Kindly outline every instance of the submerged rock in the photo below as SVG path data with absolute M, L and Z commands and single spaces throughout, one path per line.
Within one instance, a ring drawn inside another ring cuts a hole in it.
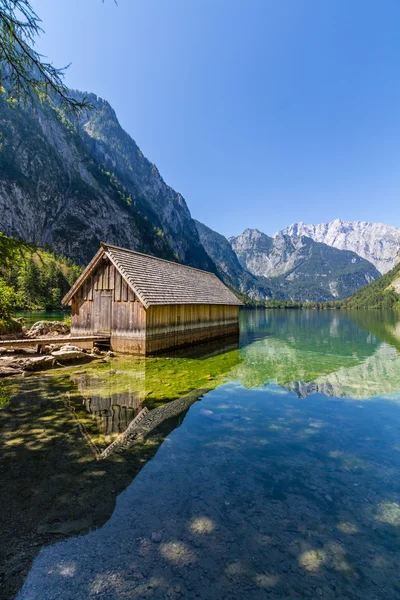
M 61 346 L 54 344 L 46 344 L 42 349 L 42 353 L 45 354 L 50 354 L 53 352 L 61 349 Z
M 65 352 L 72 351 L 76 351 L 81 352 L 86 354 L 87 352 L 87 350 L 83 349 L 78 346 L 67 343 L 67 344 L 62 345 L 61 347 L 55 348 L 55 350 L 59 350 Z
M 33 372 L 63 366 L 68 363 L 73 362 L 88 362 L 98 357 L 76 346 L 68 344 L 61 346 L 51 344 L 45 347 L 45 353 L 40 355 L 28 356 L 22 350 L 19 354 L 10 354 L 0 358 L 0 377 L 4 377 L 21 374 L 27 372 Z
M 58 534 L 69 535 L 73 534 L 78 533 L 91 527 L 92 525 L 92 520 L 88 518 L 84 518 L 72 521 L 60 522 L 50 524 L 46 523 L 38 526 L 37 531 L 40 534 Z
M 151 534 L 151 541 L 155 543 L 160 543 L 162 539 L 162 534 L 160 531 L 156 531 Z

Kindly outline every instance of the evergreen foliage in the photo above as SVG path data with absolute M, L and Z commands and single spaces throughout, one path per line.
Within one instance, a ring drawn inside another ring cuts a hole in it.
M 400 281 L 400 263 L 390 271 L 378 279 L 372 282 L 366 286 L 358 290 L 349 298 L 340 302 L 340 307 L 344 308 L 365 309 L 383 309 L 400 308 L 400 294 L 392 286 L 393 282 Z
M 64 110 L 77 114 L 82 109 L 91 108 L 85 99 L 78 101 L 70 95 L 69 91 L 63 81 L 65 70 L 57 68 L 51 63 L 45 61 L 42 55 L 37 52 L 34 47 L 36 39 L 42 32 L 41 21 L 33 9 L 29 0 L 0 0 L 0 91 L 6 95 L 8 101 L 12 104 L 24 104 L 47 100 L 51 97 L 55 99 Z
M 13 288 L 6 283 L 4 279 L 0 277 L 0 319 L 2 319 L 10 317 L 14 311 L 17 303 L 17 297 L 15 292 Z
M 21 326 L 17 321 L 13 320 L 11 316 L 16 308 L 17 304 L 17 295 L 12 287 L 6 283 L 6 281 L 0 276 L 0 335 L 19 332 L 21 330 Z
M 8 265 L 19 258 L 23 257 L 24 255 L 32 250 L 32 246 L 29 244 L 13 238 L 8 237 L 1 232 L 0 233 L 0 265 Z
M 32 248 L 29 252 L 23 253 L 15 252 L 13 262 L 0 261 L 0 317 L 10 316 L 16 309 L 35 310 L 41 309 L 50 310 L 56 310 L 61 308 L 61 299 L 82 272 L 82 268 L 78 266 L 68 258 L 57 256 L 50 252 Z

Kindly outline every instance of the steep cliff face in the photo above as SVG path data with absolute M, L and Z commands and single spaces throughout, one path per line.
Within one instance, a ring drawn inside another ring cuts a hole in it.
M 79 130 L 83 141 L 92 157 L 109 171 L 114 174 L 136 201 L 139 208 L 152 222 L 164 232 L 166 240 L 176 255 L 186 263 L 204 269 L 214 271 L 215 267 L 200 242 L 196 227 L 183 197 L 164 182 L 156 166 L 146 159 L 135 142 L 119 123 L 116 115 L 109 103 L 89 93 L 86 98 L 97 109 L 79 118 Z M 78 98 L 84 95 L 76 90 L 74 93 Z
M 379 277 L 379 273 L 373 265 L 352 252 L 337 249 L 314 241 L 310 238 L 304 236 L 300 237 L 278 234 L 273 238 L 257 230 L 246 229 L 244 233 L 237 237 L 230 239 L 231 245 L 243 267 L 258 276 L 278 278 L 282 288 L 285 282 L 289 298 L 297 300 L 314 300 L 344 298 L 351 294 L 355 290 Z
M 2 148 L 0 155 L 0 229 L 6 234 L 51 247 L 84 265 L 98 249 L 100 240 L 171 259 L 178 258 L 184 262 L 203 269 L 216 270 L 199 240 L 196 229 L 184 200 L 163 182 L 156 168 L 147 161 L 131 138 L 120 128 L 114 112 L 107 103 L 96 99 L 99 108 L 89 120 L 73 125 L 54 108 L 48 105 L 37 107 L 33 110 L 14 109 L 0 99 L 0 129 Z M 128 149 L 119 150 L 118 144 L 112 136 L 113 131 L 117 133 Z M 106 145 L 108 130 L 114 143 Z M 120 165 L 123 159 L 125 166 L 124 174 Z
M 230 242 L 242 266 L 256 275 L 268 277 L 276 277 L 284 274 L 292 270 L 307 258 L 307 254 L 309 250 L 313 245 L 312 241 L 307 238 L 301 238 L 279 235 L 273 238 L 255 229 L 246 229 L 242 234 L 236 237 L 230 238 Z
M 337 219 L 331 222 L 317 225 L 306 224 L 302 222 L 295 223 L 284 229 L 281 233 L 292 236 L 307 236 L 318 242 L 322 242 L 335 248 L 353 251 L 373 264 L 383 275 L 396 265 L 396 260 L 400 247 L 400 229 L 395 227 L 383 224 L 357 221 L 350 222 Z
M 258 300 L 264 300 L 273 297 L 273 291 L 266 281 L 261 278 L 255 276 L 243 268 L 229 242 L 225 237 L 196 220 L 195 223 L 203 246 L 216 265 L 220 274 L 226 283 L 252 298 Z

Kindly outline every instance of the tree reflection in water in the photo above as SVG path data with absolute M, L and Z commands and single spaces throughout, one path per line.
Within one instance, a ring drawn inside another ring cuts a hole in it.
M 400 506 L 399 500 L 400 360 L 396 341 L 397 321 L 391 314 L 378 327 L 373 317 L 335 312 L 244 311 L 240 347 L 188 356 L 183 353 L 138 361 L 124 358 L 57 375 L 21 381 L 21 389 L 6 408 L 9 437 L 1 459 L 8 473 L 17 466 L 25 479 L 14 483 L 14 525 L 26 509 L 33 524 L 42 528 L 38 544 L 61 539 L 61 534 L 45 534 L 55 523 L 85 525 L 80 532 L 104 524 L 92 533 L 43 549 L 18 597 L 109 598 L 261 598 L 296 598 L 311 597 L 371 599 L 400 597 L 397 580 Z M 134 429 L 131 438 L 123 439 L 129 420 L 145 408 L 154 416 Z M 93 446 L 100 453 L 117 439 L 122 441 L 105 460 L 94 459 Z M 22 465 L 33 466 L 32 456 L 41 457 L 35 482 Z M 32 408 L 32 400 L 45 392 L 49 395 L 40 408 Z M 53 496 L 46 479 L 58 484 Z M 52 506 L 42 500 L 47 489 Z M 172 416 L 175 401 L 182 411 Z M 147 467 L 132 481 L 145 462 Z M 29 504 L 37 507 L 35 518 Z M 64 537 L 76 533 L 65 529 Z M 31 549 L 26 561 L 37 552 Z

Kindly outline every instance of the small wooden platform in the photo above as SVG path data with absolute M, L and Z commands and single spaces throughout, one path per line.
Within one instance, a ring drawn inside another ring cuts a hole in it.
M 36 346 L 39 352 L 42 347 L 48 344 L 65 344 L 69 343 L 77 345 L 91 343 L 92 347 L 97 343 L 110 343 L 110 336 L 95 335 L 83 336 L 71 336 L 59 336 L 35 338 L 27 338 L 8 340 L 0 340 L 0 347 L 11 348 L 16 348 Z

